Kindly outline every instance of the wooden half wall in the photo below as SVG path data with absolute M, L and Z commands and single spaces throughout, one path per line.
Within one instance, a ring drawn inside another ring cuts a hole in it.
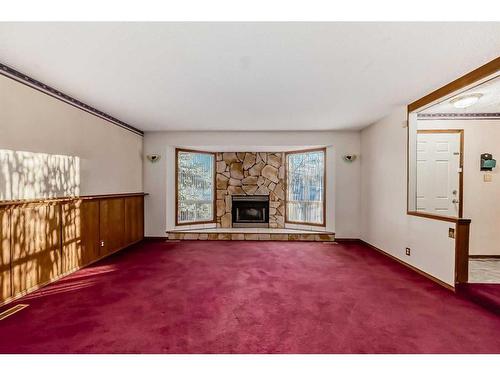
M 0 202 L 0 305 L 12 300 L 113 253 L 142 240 L 144 236 L 144 193 L 90 196 L 74 198 L 61 198 L 42 200 Z

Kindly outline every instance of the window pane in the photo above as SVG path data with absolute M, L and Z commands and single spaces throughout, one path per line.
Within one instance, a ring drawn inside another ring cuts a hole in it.
M 325 154 L 323 150 L 310 152 L 287 154 L 287 209 L 288 221 L 293 222 L 299 222 L 315 224 L 323 224 L 324 175 Z
M 213 220 L 214 183 L 214 160 L 215 156 L 213 154 L 178 151 L 178 167 L 177 171 L 178 197 L 178 223 L 185 223 L 205 221 L 209 221 Z

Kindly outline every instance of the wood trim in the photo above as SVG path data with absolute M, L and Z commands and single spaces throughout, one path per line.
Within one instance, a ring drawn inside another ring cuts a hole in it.
M 419 213 L 409 210 L 409 188 L 410 184 L 409 177 L 410 143 L 409 145 L 410 133 L 410 125 L 409 121 L 410 113 L 457 91 L 473 84 L 499 71 L 500 71 L 500 56 L 493 60 L 446 85 L 411 103 L 407 107 L 407 201 L 407 214 L 417 216 L 438 220 L 442 220 L 456 223 L 455 228 L 455 284 L 466 283 L 468 279 L 469 241 L 470 224 L 470 220 L 462 218 L 463 214 L 463 172 L 461 176 L 460 201 L 459 218 L 455 220 L 451 218 Z M 462 137 L 461 148 L 461 163 L 463 169 L 463 139 Z
M 319 224 L 320 223 L 301 222 L 297 221 L 292 221 L 285 219 L 285 223 L 297 225 L 311 226 L 322 227 L 326 227 L 325 215 L 323 215 L 323 223 Z
M 411 216 L 415 216 L 433 219 L 441 221 L 443 221 L 455 223 L 463 222 L 464 223 L 470 223 L 471 221 L 470 219 L 460 218 L 451 217 L 445 216 L 438 216 L 436 215 L 417 212 L 416 212 L 411 211 L 406 213 Z
M 120 120 L 106 113 L 88 105 L 58 90 L 10 67 L 4 64 L 0 63 L 0 74 L 17 82 L 25 85 L 33 89 L 50 96 L 74 107 L 97 117 L 131 132 L 138 135 L 143 136 L 145 132 Z
M 410 112 L 411 111 L 407 110 L 406 115 L 406 130 L 407 128 L 406 135 L 406 209 L 407 215 L 412 215 L 419 216 L 421 215 L 415 215 L 416 211 L 410 211 L 410 202 L 409 204 L 410 193 L 409 188 L 410 190 L 410 117 Z M 416 207 L 416 201 L 415 204 Z
M 144 239 L 146 241 L 150 241 L 154 242 L 159 241 L 165 241 L 169 238 L 166 236 L 145 236 Z
M 180 227 L 188 225 L 195 225 L 208 224 L 212 224 L 217 222 L 212 220 L 210 221 L 204 221 L 188 222 L 184 223 L 176 222 L 175 226 L 180 226 Z
M 327 180 L 327 158 L 326 147 L 319 147 L 321 148 L 316 148 L 284 152 L 285 162 L 284 160 L 285 174 L 284 184 L 285 190 L 285 223 L 300 225 L 304 225 L 322 227 L 326 227 L 326 202 Z M 316 152 L 318 151 L 322 151 L 324 156 L 323 181 L 324 184 L 323 189 L 323 212 L 322 223 L 318 223 L 302 222 L 292 221 L 288 219 L 288 168 L 288 155 L 302 153 Z
M 335 238 L 335 242 L 342 243 L 354 243 L 362 241 L 358 238 Z
M 284 151 L 284 152 L 286 155 L 291 154 L 295 154 L 311 152 L 320 151 L 325 151 L 325 153 L 327 148 L 326 146 L 324 147 L 319 147 L 311 148 L 296 150 L 288 151 Z
M 486 259 L 491 258 L 500 259 L 500 255 L 499 254 L 485 255 L 469 254 L 469 259 Z
M 445 288 L 454 292 L 455 292 L 455 287 L 446 283 L 427 273 L 394 256 L 383 250 L 365 241 L 360 239 L 359 242 L 384 255 L 401 264 L 423 276 Z
M 442 216 L 415 211 L 407 211 L 407 215 L 414 216 L 431 219 L 440 221 L 444 221 L 448 222 L 457 223 L 459 219 L 454 217 Z
M 453 133 L 463 133 L 463 129 L 418 129 L 416 134 L 421 133 L 425 134 L 430 133 Z
M 449 217 L 430 214 L 425 214 L 415 211 L 410 211 L 409 206 L 409 187 L 410 183 L 409 164 L 410 157 L 409 136 L 410 126 L 409 119 L 410 113 L 420 108 L 441 98 L 457 91 L 491 75 L 500 70 L 500 57 L 497 58 L 459 78 L 421 98 L 411 103 L 407 107 L 407 143 L 406 147 L 407 151 L 406 169 L 407 181 L 407 195 L 406 197 L 407 215 L 418 216 L 441 221 L 456 222 L 456 221 Z M 463 205 L 463 195 L 460 199 L 460 201 Z
M 150 194 L 148 193 L 142 192 L 139 192 L 135 193 L 121 193 L 113 194 L 93 195 L 89 195 L 79 197 L 82 199 L 101 199 L 118 198 L 123 197 L 142 196 L 146 196 Z
M 463 283 L 467 283 L 468 279 L 469 255 L 469 242 L 470 224 L 470 220 L 460 220 L 456 223 L 455 238 L 455 283 L 458 284 Z
M 217 191 L 216 182 L 216 159 L 217 157 L 216 152 L 202 151 L 190 149 L 175 148 L 175 226 L 193 225 L 204 224 L 217 223 L 216 208 L 216 189 Z M 213 204 L 213 219 L 208 221 L 197 221 L 182 223 L 178 221 L 179 196 L 178 189 L 178 156 L 179 152 L 194 153 L 209 154 L 213 156 L 213 198 L 212 196 Z
M 25 308 L 29 306 L 28 304 L 19 304 L 12 307 L 7 310 L 0 313 L 0 321 L 5 319 L 11 316 Z
M 500 70 L 500 57 L 498 57 L 493 60 L 440 88 L 409 104 L 408 107 L 408 113 L 412 112 L 418 109 L 439 99 L 455 92 L 491 75 Z
M 43 198 L 35 199 L 11 200 L 0 201 L 0 206 L 12 206 L 32 204 L 38 203 L 61 202 L 67 202 L 77 200 L 86 200 L 105 199 L 125 197 L 140 196 L 146 196 L 150 194 L 139 191 L 138 193 L 121 193 L 113 194 L 93 195 L 89 195 L 70 197 Z
M 464 177 L 464 129 L 426 129 L 418 130 L 417 128 L 417 134 L 460 134 L 460 153 L 459 166 L 461 170 L 459 177 L 459 194 L 458 198 L 459 200 L 458 217 L 461 218 L 463 217 L 463 199 L 464 193 L 463 195 L 464 183 L 463 185 Z M 438 216 L 443 216 L 441 215 L 435 215 Z

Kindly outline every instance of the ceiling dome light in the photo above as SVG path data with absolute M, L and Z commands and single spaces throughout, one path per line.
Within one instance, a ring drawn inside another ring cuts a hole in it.
M 452 99 L 450 102 L 455 108 L 466 108 L 476 104 L 483 95 L 484 94 L 476 93 L 475 94 L 471 94 L 459 96 Z

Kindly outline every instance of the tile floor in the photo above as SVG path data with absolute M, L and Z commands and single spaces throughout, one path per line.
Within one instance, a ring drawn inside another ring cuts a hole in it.
M 469 259 L 469 283 L 491 283 L 500 284 L 500 258 L 482 258 L 480 259 Z

